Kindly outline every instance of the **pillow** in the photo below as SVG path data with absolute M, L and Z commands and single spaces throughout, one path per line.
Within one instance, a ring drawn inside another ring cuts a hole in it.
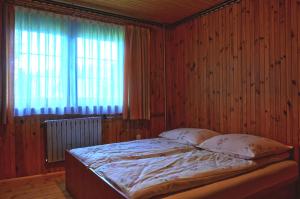
M 197 147 L 211 151 L 215 152 L 219 152 L 232 155 L 239 158 L 248 159 L 254 159 L 266 156 L 271 155 L 279 154 L 287 151 L 291 149 L 291 147 L 270 139 L 252 135 L 246 134 L 226 134 L 224 135 L 220 135 L 209 139 L 197 146 Z
M 159 135 L 161 137 L 170 139 L 175 140 L 181 143 L 188 144 L 196 145 L 200 144 L 207 139 L 217 135 L 219 135 L 220 134 L 216 132 L 211 130 L 206 129 L 190 128 L 180 128 L 172 130 L 163 132 Z

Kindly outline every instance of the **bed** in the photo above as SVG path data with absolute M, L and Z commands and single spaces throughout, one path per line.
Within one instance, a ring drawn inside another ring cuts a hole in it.
M 97 146 L 77 149 L 66 151 L 66 188 L 75 199 L 96 198 L 166 198 L 170 199 L 189 198 L 264 198 L 268 197 L 277 198 L 296 198 L 298 174 L 298 148 L 294 148 L 294 150 L 287 153 L 283 153 L 270 157 L 257 160 L 246 160 L 218 153 L 205 150 L 199 150 L 192 145 L 187 143 L 183 144 L 173 140 L 164 138 L 151 139 Z

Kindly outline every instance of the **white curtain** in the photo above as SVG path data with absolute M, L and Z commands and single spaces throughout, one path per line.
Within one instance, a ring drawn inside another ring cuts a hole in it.
M 124 67 L 124 28 L 121 26 L 94 21 L 25 8 L 20 7 L 16 7 L 15 18 L 15 58 L 14 81 L 14 98 L 15 116 L 38 114 L 108 114 L 121 113 L 123 108 L 123 89 Z

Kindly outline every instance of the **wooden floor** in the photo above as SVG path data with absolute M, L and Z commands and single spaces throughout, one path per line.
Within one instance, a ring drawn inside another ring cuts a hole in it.
M 72 199 L 65 189 L 65 179 L 64 172 L 60 172 L 58 173 L 29 177 L 0 181 L 0 198 L 3 199 Z

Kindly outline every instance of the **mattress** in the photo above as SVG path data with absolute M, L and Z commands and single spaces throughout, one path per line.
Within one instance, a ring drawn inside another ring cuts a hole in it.
M 128 160 L 154 157 L 163 156 L 189 151 L 195 149 L 193 146 L 179 143 L 174 140 L 163 138 L 155 138 L 153 139 L 148 139 L 138 140 L 127 142 L 109 144 L 73 149 L 69 151 L 73 156 L 77 158 L 86 166 L 93 169 L 98 168 L 99 166 L 121 160 Z
M 137 159 L 122 159 L 109 163 L 99 165 L 93 169 L 97 174 L 103 176 L 130 198 L 136 199 L 141 198 L 150 198 L 168 193 L 172 193 L 208 184 L 249 172 L 269 164 L 287 159 L 289 155 L 288 153 L 261 159 L 257 160 L 246 160 L 233 157 L 225 154 L 212 152 L 204 150 L 193 149 L 188 151 L 177 153 Z

